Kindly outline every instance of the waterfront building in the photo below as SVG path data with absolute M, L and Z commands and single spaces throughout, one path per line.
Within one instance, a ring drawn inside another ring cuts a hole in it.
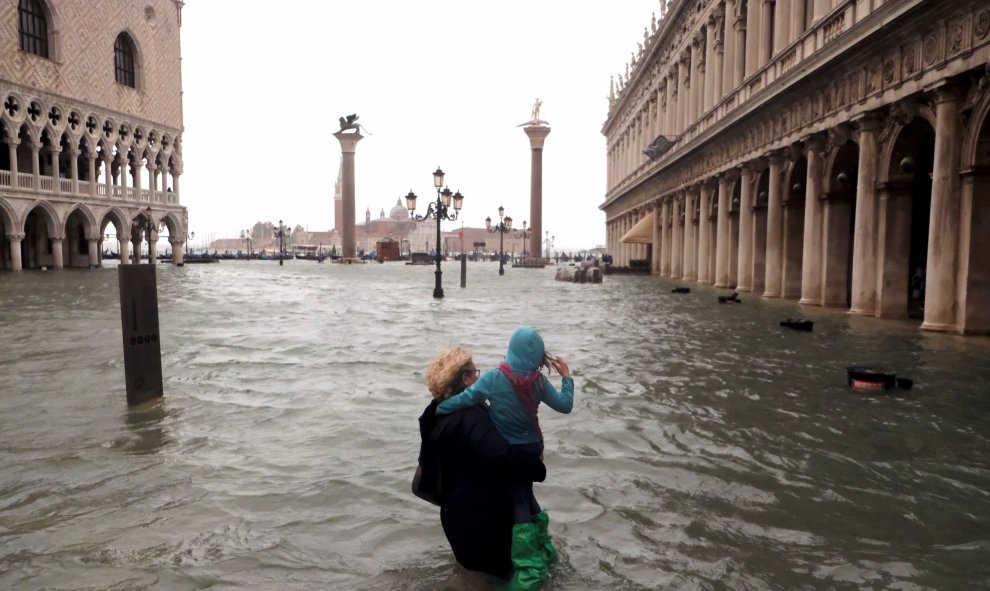
M 674 0 L 661 3 L 660 19 L 652 21 L 631 60 L 610 91 L 608 116 L 602 131 L 607 139 L 607 189 L 605 202 L 608 248 L 618 266 L 648 258 L 654 274 L 818 306 L 845 308 L 851 313 L 888 318 L 921 317 L 923 330 L 990 334 L 990 75 L 990 7 L 986 2 L 923 0 Z
M 182 104 L 180 38 L 182 0 L 146 0 L 140 3 L 123 0 L 10 0 L 0 3 L 0 102 L 0 269 L 83 267 L 99 265 L 104 240 L 118 240 L 117 253 L 136 262 L 143 241 L 148 240 L 149 261 L 154 264 L 159 233 L 167 229 L 174 263 L 181 264 L 188 226 L 186 208 L 181 205 L 179 180 L 182 173 Z

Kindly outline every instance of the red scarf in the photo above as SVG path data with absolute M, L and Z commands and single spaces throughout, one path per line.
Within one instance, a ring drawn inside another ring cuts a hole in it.
M 542 384 L 541 380 L 542 376 L 538 369 L 526 374 L 516 374 L 507 363 L 503 361 L 498 368 L 507 378 L 520 401 L 529 414 L 534 427 L 539 436 L 542 450 L 543 436 L 537 417 L 537 409 L 540 398 L 536 389 Z

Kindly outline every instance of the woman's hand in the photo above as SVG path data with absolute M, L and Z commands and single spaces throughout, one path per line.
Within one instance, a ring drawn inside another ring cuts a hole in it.
M 553 359 L 553 368 L 563 377 L 569 377 L 569 369 L 568 365 L 562 357 L 558 356 Z

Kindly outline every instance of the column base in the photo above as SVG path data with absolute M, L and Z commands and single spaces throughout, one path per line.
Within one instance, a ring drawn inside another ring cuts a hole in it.
M 798 302 L 799 304 L 804 305 L 817 306 L 821 306 L 821 299 L 804 298 L 800 298 Z
M 953 324 L 937 323 L 923 322 L 919 329 L 924 331 L 935 332 L 957 332 L 957 327 Z
M 770 292 L 766 291 L 768 292 L 764 292 L 762 297 L 767 298 L 772 298 L 777 299 L 781 297 L 781 296 L 780 292 Z
M 334 261 L 337 264 L 365 264 L 368 262 L 357 257 L 341 257 Z
M 872 316 L 877 316 L 875 310 L 860 309 L 854 308 L 849 308 L 848 313 L 853 315 Z

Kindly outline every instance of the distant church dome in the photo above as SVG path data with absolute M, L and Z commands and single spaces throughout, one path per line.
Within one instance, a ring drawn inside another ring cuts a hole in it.
M 408 220 L 410 216 L 409 212 L 406 207 L 402 205 L 401 198 L 397 200 L 396 205 L 391 209 L 390 214 L 390 218 L 397 221 L 403 221 Z

